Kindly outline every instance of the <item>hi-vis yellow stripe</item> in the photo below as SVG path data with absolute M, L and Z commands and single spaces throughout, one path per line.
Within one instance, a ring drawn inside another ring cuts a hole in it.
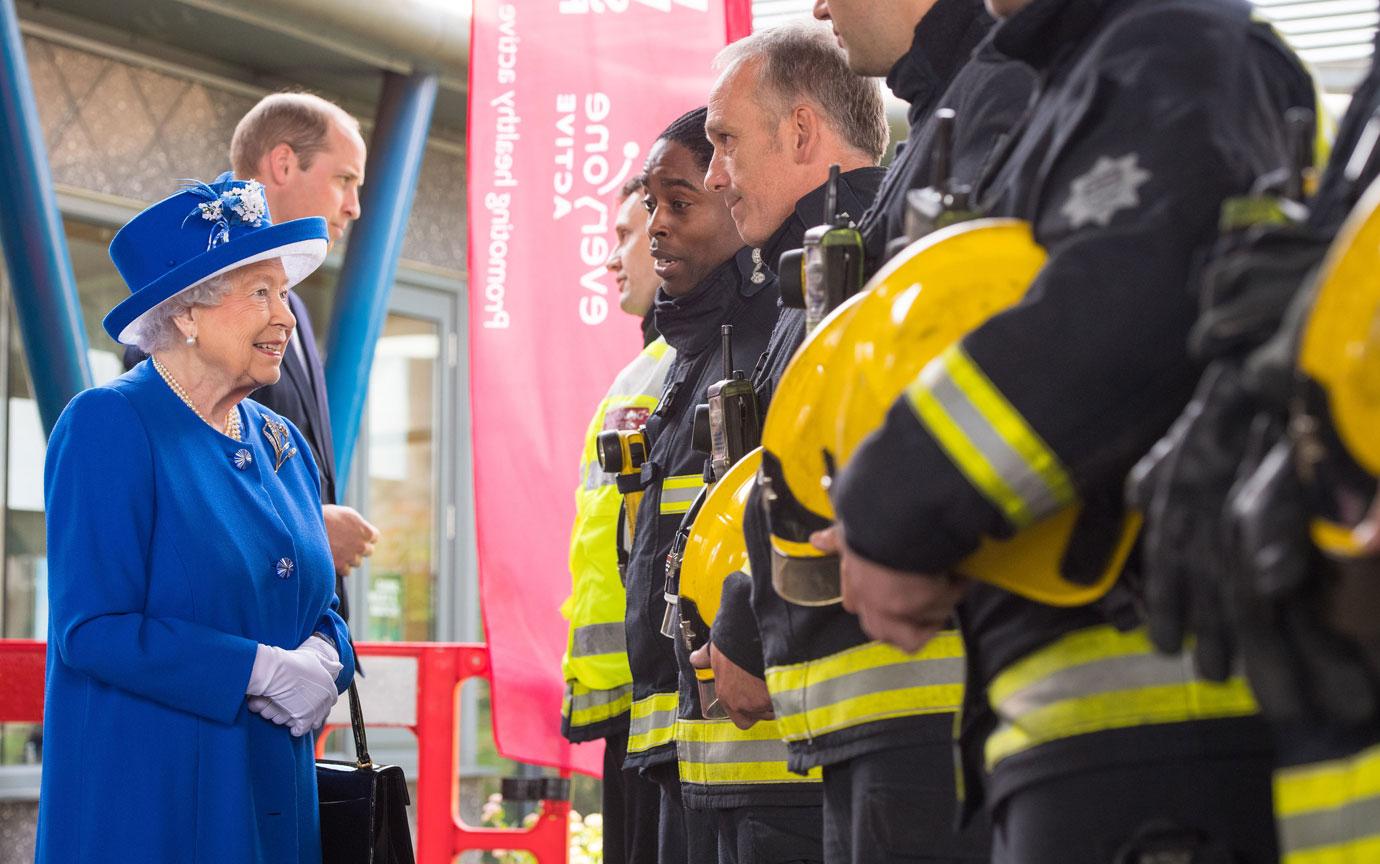
M 706 785 L 742 785 L 820 782 L 823 772 L 817 767 L 804 776 L 787 770 L 788 750 L 774 721 L 760 721 L 747 730 L 740 730 L 728 720 L 709 721 L 678 719 L 675 729 L 678 755 L 679 776 L 682 782 Z
M 1074 502 L 1076 495 L 1073 484 L 1056 455 L 957 343 L 928 364 L 905 391 L 914 412 L 973 486 L 1003 512 L 1012 525 L 1019 529 Z
M 1380 745 L 1348 758 L 1278 770 L 1275 779 L 1275 806 L 1283 864 L 1365 864 L 1380 860 Z
M 955 631 L 943 631 L 920 651 L 910 654 L 877 641 L 854 647 L 818 660 L 768 668 L 766 678 L 781 736 L 788 741 L 802 741 L 843 729 L 897 717 L 957 712 L 963 697 L 964 657 L 961 639 Z
M 668 477 L 663 481 L 661 489 L 660 515 L 674 515 L 683 514 L 689 511 L 698 493 L 706 485 L 701 474 L 681 475 Z
M 567 682 L 567 688 L 562 706 L 562 713 L 574 728 L 590 726 L 610 720 L 628 711 L 632 703 L 632 691 L 631 684 L 608 690 L 592 690 L 581 685 L 577 682 Z
M 672 742 L 678 705 L 678 695 L 673 692 L 654 694 L 632 702 L 629 727 L 628 754 L 645 752 Z
M 1007 757 L 1051 741 L 1107 730 L 1199 720 L 1249 716 L 1258 710 L 1246 681 L 1236 677 L 1219 684 L 1196 677 L 1190 649 L 1175 657 L 1156 653 L 1143 629 L 1123 633 L 1108 625 L 1073 632 L 1011 665 L 995 677 L 989 687 L 989 700 L 1000 722 L 986 743 L 986 759 L 989 770 Z

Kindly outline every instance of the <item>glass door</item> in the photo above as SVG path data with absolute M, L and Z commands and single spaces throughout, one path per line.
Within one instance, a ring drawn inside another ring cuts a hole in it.
M 375 352 L 364 418 L 347 497 L 380 531 L 374 553 L 351 579 L 352 628 L 359 641 L 427 641 L 455 639 L 451 610 L 453 593 L 443 574 L 454 573 L 452 563 L 455 536 L 454 471 L 455 432 L 452 407 L 458 382 L 455 328 L 455 294 L 397 285 Z

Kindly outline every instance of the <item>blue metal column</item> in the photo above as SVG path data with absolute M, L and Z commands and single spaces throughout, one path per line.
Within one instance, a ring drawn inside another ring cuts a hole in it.
M 438 76 L 421 72 L 408 76 L 386 73 L 367 161 L 360 218 L 351 231 L 326 342 L 325 376 L 333 431 L 338 494 L 343 495 L 360 426 L 375 348 L 387 313 L 388 303 L 420 172 L 438 86 Z
M 50 431 L 69 399 L 92 384 L 79 300 L 26 63 L 13 0 L 0 0 L 0 236 L 33 387 L 45 433 Z

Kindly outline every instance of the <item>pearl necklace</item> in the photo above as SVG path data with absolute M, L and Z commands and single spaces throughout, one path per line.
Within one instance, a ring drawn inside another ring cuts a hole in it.
M 196 415 L 199 419 L 215 428 L 201 413 L 194 404 L 184 389 L 156 357 L 151 357 L 153 366 L 168 386 Z M 233 408 L 227 414 L 224 433 L 237 441 L 242 440 L 240 423 L 237 410 Z

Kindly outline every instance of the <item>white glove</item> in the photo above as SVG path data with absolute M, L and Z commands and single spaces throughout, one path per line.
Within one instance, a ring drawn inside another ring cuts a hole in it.
M 293 736 L 299 737 L 321 726 L 338 698 L 334 679 L 342 668 L 330 644 L 313 635 L 297 649 L 291 651 L 273 646 L 259 645 L 246 693 L 251 697 L 265 697 L 267 704 L 251 698 L 249 707 L 278 725 L 288 725 Z
M 339 673 L 343 667 L 339 660 L 338 652 L 330 641 L 318 633 L 314 633 L 303 642 L 296 650 L 310 653 L 316 656 L 333 680 Z
M 247 700 L 247 704 L 250 710 L 279 725 L 285 725 L 289 723 L 291 718 L 286 711 L 268 698 L 263 696 L 250 696 Z

